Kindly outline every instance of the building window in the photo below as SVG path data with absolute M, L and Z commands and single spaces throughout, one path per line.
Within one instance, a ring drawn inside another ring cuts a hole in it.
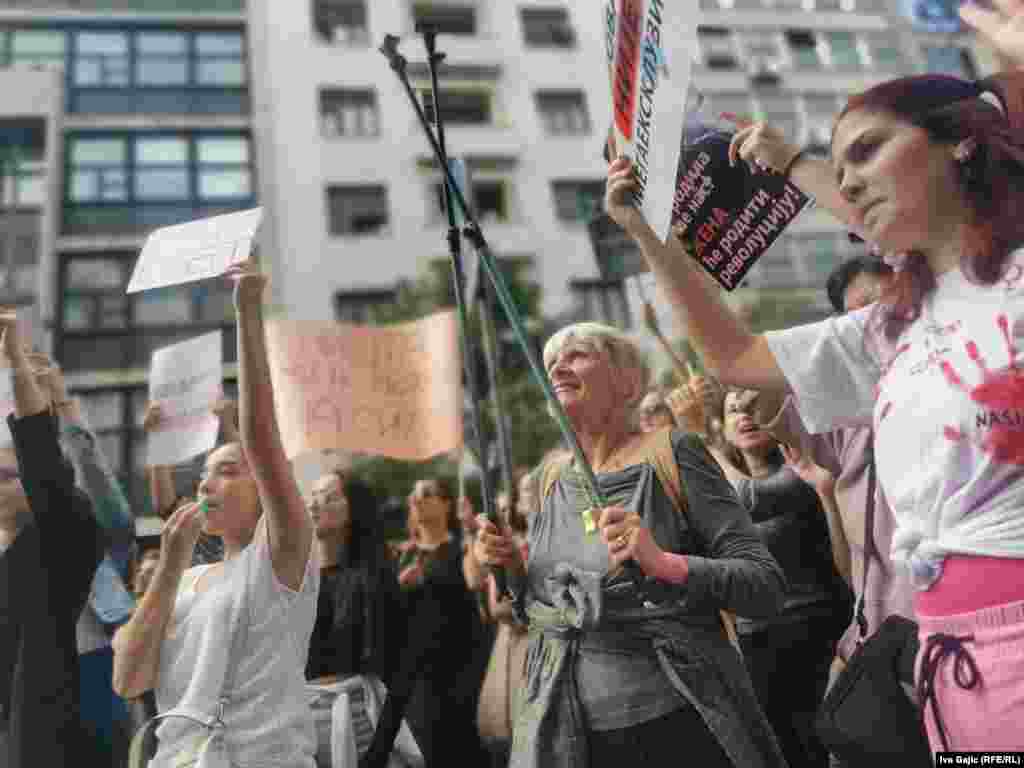
M 857 39 L 853 33 L 845 31 L 827 31 L 823 33 L 828 43 L 830 59 L 833 69 L 844 70 L 859 70 L 863 68 L 863 60 L 859 48 Z
M 547 133 L 551 135 L 579 135 L 588 134 L 591 130 L 584 91 L 541 91 L 536 94 L 537 106 Z
M 228 32 L 200 32 L 195 35 L 195 81 L 197 85 L 213 87 L 241 87 L 247 82 L 243 34 Z
M 839 102 L 837 96 L 833 94 L 820 93 L 814 94 L 809 93 L 803 95 L 804 117 L 804 129 L 803 142 L 807 150 L 817 155 L 828 155 L 830 148 L 832 127 L 839 110 Z
M 630 318 L 628 301 L 626 295 L 623 279 L 576 279 L 570 281 L 569 287 L 576 299 L 583 320 L 601 323 L 619 328 L 640 327 L 640 318 Z
M 335 314 L 337 322 L 361 325 L 373 325 L 384 321 L 384 317 L 387 309 L 394 305 L 397 299 L 397 289 L 372 289 L 357 291 L 340 291 L 335 294 Z
M 604 180 L 557 180 L 552 182 L 552 186 L 555 202 L 556 214 L 559 219 L 566 222 L 587 222 L 602 210 L 605 187 Z
M 249 137 L 234 133 L 155 133 L 98 135 L 91 133 L 69 133 L 67 140 L 68 181 L 65 193 L 64 234 L 123 234 L 147 232 L 157 227 L 231 211 L 252 204 L 253 192 Z
M 73 370 L 99 370 L 148 366 L 153 349 L 196 335 L 197 329 L 210 330 L 232 326 L 234 321 L 233 313 L 212 314 L 206 310 L 209 305 L 230 305 L 231 287 L 213 282 L 193 283 L 127 295 L 125 289 L 133 268 L 136 254 L 117 252 L 108 254 L 63 255 L 60 277 L 61 302 L 58 314 L 58 355 L 66 369 Z M 230 348 L 226 340 L 229 355 L 225 359 L 233 359 L 233 342 Z
M 128 199 L 128 138 L 74 138 L 69 140 L 70 178 L 68 197 L 72 203 L 123 201 Z
M 866 42 L 872 65 L 875 69 L 894 72 L 905 72 L 908 66 L 906 55 L 897 36 L 883 33 L 868 36 Z
M 138 34 L 135 39 L 136 50 L 135 65 L 135 83 L 142 86 L 163 86 L 186 85 L 189 80 L 189 42 L 187 34 L 176 32 L 149 32 Z
M 244 199 L 253 197 L 251 173 L 250 142 L 242 138 L 227 136 L 207 136 L 196 139 L 197 179 L 197 189 L 199 198 L 207 201 Z
M 119 114 L 143 113 L 172 114 L 241 114 L 248 111 L 247 95 L 244 88 L 247 80 L 243 32 L 239 31 L 189 31 L 148 28 L 134 31 L 79 30 L 70 32 L 71 87 L 67 95 L 68 111 L 74 113 Z
M 387 190 L 384 186 L 339 186 L 330 186 L 327 191 L 327 197 L 329 220 L 329 233 L 333 236 L 361 236 L 386 234 L 389 228 L 389 208 Z
M 508 222 L 511 217 L 510 194 L 510 186 L 508 182 L 501 180 L 472 180 L 471 185 L 472 200 L 468 201 L 472 207 L 472 212 L 481 223 L 496 222 Z M 434 183 L 433 188 L 433 194 L 435 201 L 433 221 L 446 220 L 445 196 L 443 183 Z
M 471 6 L 428 4 L 417 3 L 413 7 L 413 15 L 415 26 L 425 25 L 434 29 L 439 33 L 463 36 L 472 36 L 477 33 L 476 14 L 476 9 Z
M 924 46 L 925 61 L 928 73 L 946 74 L 964 78 L 973 79 L 975 75 L 975 66 L 967 50 L 956 46 Z
M 42 118 L 16 118 L 0 120 L 0 206 L 9 212 L 24 209 L 39 209 L 44 205 L 47 197 L 45 167 L 46 123 Z M 10 229 L 9 221 L 4 227 Z
M 815 70 L 821 68 L 821 59 L 819 55 L 817 39 L 811 30 L 791 29 L 785 33 L 794 67 L 801 70 Z
M 65 65 L 66 49 L 66 34 L 62 31 L 34 29 L 11 29 L 9 30 L 0 30 L 0 66 L 14 65 L 39 66 L 63 69 Z
M 87 86 L 124 87 L 129 85 L 130 79 L 129 52 L 129 34 L 121 32 L 81 32 L 76 35 L 75 44 L 75 59 L 73 81 L 75 86 Z
M 709 70 L 721 71 L 736 70 L 740 65 L 732 32 L 728 28 L 700 26 L 698 30 L 699 43 L 704 64 Z
M 568 10 L 564 8 L 522 8 L 521 17 L 523 27 L 524 41 L 527 46 L 565 48 L 571 48 L 575 46 L 575 33 L 570 21 Z
M 443 120 L 445 124 L 477 125 L 488 124 L 492 122 L 492 95 L 488 90 L 460 89 L 441 89 L 439 102 L 441 106 Z M 434 123 L 435 116 L 432 90 L 423 90 L 421 96 L 427 120 Z
M 369 36 L 367 22 L 367 5 L 365 0 L 313 0 L 314 22 L 316 30 L 321 40 L 328 43 L 357 44 L 363 45 L 369 43 Z
M 744 46 L 751 74 L 772 73 L 777 73 L 785 68 L 785 58 L 779 36 L 773 32 L 748 32 L 744 38 Z
M 376 94 L 372 89 L 351 90 L 327 89 L 320 91 L 320 113 L 323 137 L 330 138 L 379 137 L 379 118 Z

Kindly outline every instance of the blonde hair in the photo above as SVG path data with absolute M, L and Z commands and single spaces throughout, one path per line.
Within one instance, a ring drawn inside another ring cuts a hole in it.
M 647 394 L 650 380 L 650 370 L 638 345 L 625 333 L 615 327 L 593 322 L 582 322 L 565 327 L 550 337 L 544 346 L 543 357 L 545 368 L 549 368 L 565 347 L 575 343 L 592 348 L 609 359 L 614 366 L 622 370 L 632 370 L 637 372 L 639 377 L 639 385 L 631 399 L 625 404 L 632 408 Z

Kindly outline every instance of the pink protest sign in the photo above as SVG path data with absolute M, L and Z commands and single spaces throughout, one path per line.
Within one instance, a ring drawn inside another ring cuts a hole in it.
M 379 327 L 303 321 L 272 320 L 267 323 L 268 350 L 279 427 L 287 456 L 293 458 L 311 451 L 334 449 L 389 456 L 405 460 L 423 460 L 461 447 L 462 438 L 461 358 L 454 312 L 444 311 L 411 323 Z

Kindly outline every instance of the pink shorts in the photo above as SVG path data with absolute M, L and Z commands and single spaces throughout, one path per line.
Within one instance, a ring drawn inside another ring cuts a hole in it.
M 1024 750 L 1024 601 L 1016 601 L 961 614 L 942 616 L 917 615 L 921 648 L 917 660 L 916 679 L 932 751 Z

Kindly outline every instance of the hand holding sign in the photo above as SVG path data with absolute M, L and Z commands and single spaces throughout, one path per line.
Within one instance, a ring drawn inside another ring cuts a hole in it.
M 738 159 L 746 162 L 752 173 L 764 172 L 786 174 L 801 152 L 800 148 L 790 145 L 778 130 L 763 121 L 754 122 L 740 118 L 730 113 L 723 113 L 722 117 L 733 122 L 738 128 L 729 146 L 729 157 L 730 165 L 735 166 Z
M 626 157 L 619 157 L 612 162 L 608 170 L 604 203 L 605 210 L 609 217 L 635 239 L 644 231 L 650 228 L 642 211 L 634 204 L 634 193 L 637 184 L 634 174 L 632 161 Z
M 225 272 L 225 276 L 235 282 L 234 295 L 234 303 L 237 312 L 255 304 L 258 305 L 262 299 L 262 295 L 266 285 L 269 282 L 267 276 L 260 272 L 256 264 L 248 259 L 240 263 L 232 266 Z

